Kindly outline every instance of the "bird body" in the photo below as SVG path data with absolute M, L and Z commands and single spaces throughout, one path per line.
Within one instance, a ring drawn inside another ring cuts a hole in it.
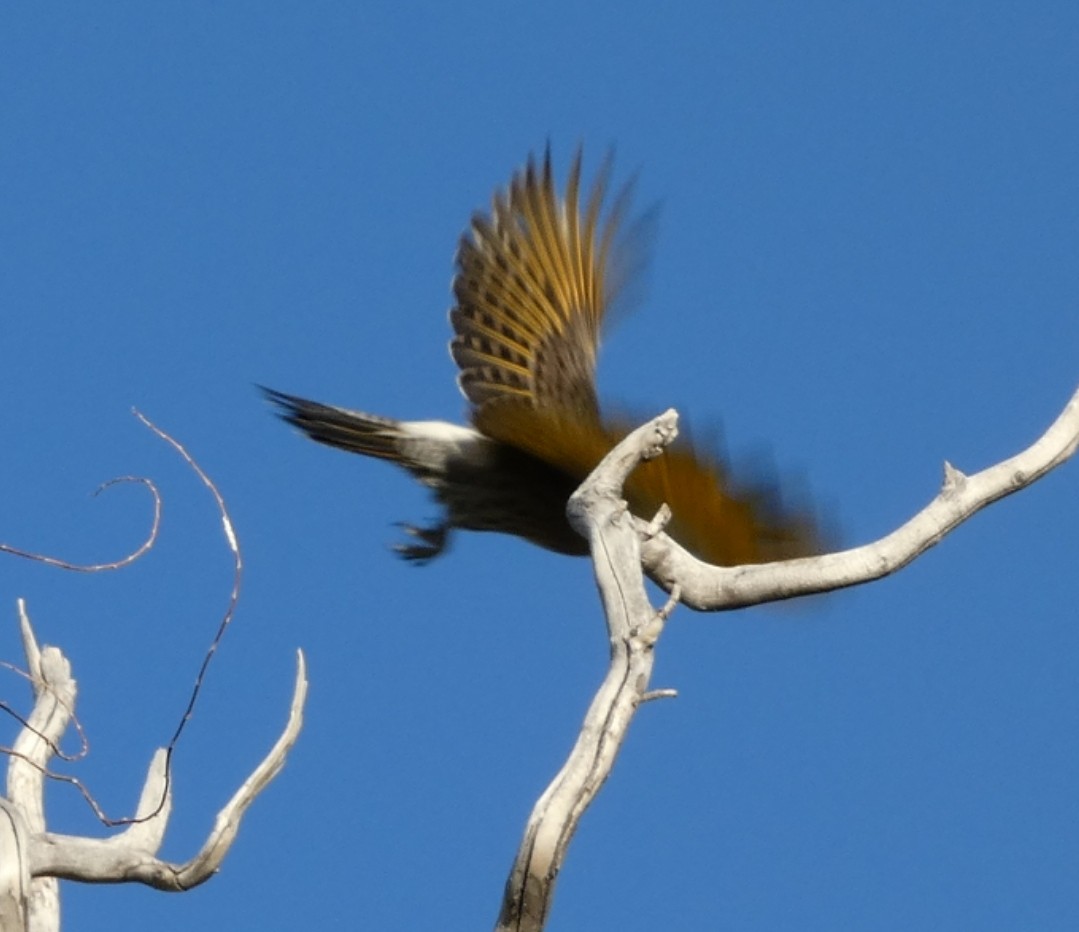
M 453 290 L 451 355 L 460 369 L 458 384 L 470 403 L 471 427 L 440 421 L 397 421 L 265 389 L 284 419 L 318 442 L 399 464 L 432 490 L 446 513 L 434 527 L 405 526 L 412 539 L 396 548 L 405 558 L 423 562 L 441 553 L 453 528 L 514 534 L 550 550 L 575 555 L 588 553 L 585 541 L 570 528 L 564 509 L 569 496 L 605 455 L 636 424 L 603 417 L 595 389 L 595 370 L 603 319 L 634 270 L 633 243 L 622 228 L 629 192 L 624 188 L 609 211 L 603 210 L 609 165 L 604 167 L 583 205 L 580 198 L 581 155 L 574 160 L 563 198 L 555 190 L 549 152 L 540 168 L 532 158 L 505 191 L 496 193 L 489 214 L 477 214 L 459 244 Z M 681 440 L 663 456 L 639 466 L 623 490 L 631 511 L 649 520 L 664 502 L 673 510 L 668 532 L 681 544 L 709 562 L 728 566 L 803 555 L 817 550 L 817 535 L 809 518 L 781 508 L 775 489 L 758 481 L 734 483 L 721 458 Z
M 490 438 L 475 429 L 443 421 L 397 421 L 346 409 L 325 405 L 264 388 L 267 396 L 282 408 L 285 418 L 317 441 L 346 450 L 395 462 L 431 489 L 446 511 L 445 521 L 433 527 L 404 526 L 413 541 L 395 547 L 406 558 L 422 562 L 439 554 L 444 547 L 449 529 L 513 532 L 547 549 L 576 556 L 588 553 L 585 541 L 571 529 L 564 515 L 565 504 L 579 482 L 533 456 Z

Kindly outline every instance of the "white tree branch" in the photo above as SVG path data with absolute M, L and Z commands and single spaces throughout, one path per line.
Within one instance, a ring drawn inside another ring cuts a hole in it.
M 536 932 L 544 927 L 551 903 L 556 877 L 581 816 L 609 774 L 636 708 L 648 699 L 671 694 L 668 690 L 648 691 L 654 648 L 668 615 L 678 601 L 698 610 L 727 609 L 844 587 L 882 577 L 908 564 L 981 508 L 1027 486 L 1070 458 L 1079 447 L 1079 390 L 1053 424 L 1030 448 L 999 464 L 967 477 L 946 462 L 943 489 L 931 503 L 900 528 L 877 542 L 842 552 L 786 562 L 728 568 L 712 567 L 693 558 L 662 532 L 669 513 L 664 508 L 650 523 L 631 516 L 621 498 L 622 482 L 641 460 L 658 454 L 676 435 L 677 414 L 671 410 L 630 434 L 606 457 L 570 500 L 567 510 L 572 524 L 588 539 L 607 620 L 611 652 L 609 669 L 590 707 L 576 743 L 565 764 L 534 807 L 507 883 L 497 927 L 499 931 Z M 666 606 L 657 611 L 650 606 L 644 587 L 642 569 L 671 594 Z
M 649 604 L 640 567 L 639 541 L 633 520 L 620 498 L 623 481 L 641 460 L 657 455 L 676 436 L 676 413 L 670 411 L 630 434 L 606 457 L 570 500 L 567 510 L 572 524 L 589 540 L 598 585 L 607 618 L 610 647 L 609 669 L 588 711 L 580 735 L 565 764 L 534 807 L 506 887 L 497 929 L 518 932 L 542 929 L 550 906 L 556 877 L 581 816 L 608 776 L 638 704 L 654 696 L 647 691 L 653 664 L 653 649 L 674 601 L 658 611 Z
M 27 852 L 29 846 L 27 828 L 19 808 L 4 797 L 0 797 L 0 930 L 21 930 L 26 928 L 29 894 L 31 882 Z
M 723 610 L 856 585 L 893 573 L 939 542 L 949 532 L 990 503 L 1025 488 L 1070 458 L 1079 447 L 1079 390 L 1050 427 L 1034 444 L 1015 456 L 968 477 L 945 462 L 943 489 L 925 508 L 892 533 L 875 542 L 841 552 L 778 563 L 718 568 L 697 560 L 665 535 L 651 533 L 643 521 L 637 522 L 642 538 L 642 565 L 650 577 L 669 592 L 677 584 L 683 604 L 698 610 Z
M 71 719 L 78 687 L 71 675 L 70 663 L 56 647 L 39 648 L 23 600 L 18 601 L 20 630 L 35 698 L 33 711 L 15 741 L 8 769 L 7 800 L 20 811 L 29 844 L 25 854 L 32 852 L 34 839 L 45 832 L 44 795 L 45 770 Z M 58 882 L 54 877 L 34 876 L 31 867 L 27 918 L 34 932 L 57 932 L 60 916 Z
M 153 755 L 134 821 L 124 831 L 108 839 L 93 839 L 46 832 L 44 816 L 44 789 L 48 765 L 73 714 L 76 686 L 67 660 L 56 647 L 38 648 L 23 602 L 19 602 L 20 622 L 35 694 L 35 706 L 12 751 L 8 772 L 8 798 L 0 800 L 0 929 L 27 929 L 33 932 L 48 932 L 59 928 L 58 878 L 98 883 L 139 882 L 164 890 L 183 891 L 206 881 L 218 870 L 238 831 L 242 817 L 257 796 L 280 771 L 301 730 L 307 689 L 306 664 L 302 651 L 297 653 L 297 671 L 288 722 L 273 747 L 218 815 L 213 828 L 199 853 L 179 865 L 156 858 L 173 808 L 167 775 L 168 753 L 162 748 Z
M 32 849 L 31 871 L 35 876 L 41 874 L 86 882 L 139 882 L 163 890 L 177 892 L 189 889 L 208 880 L 219 868 L 238 832 L 243 815 L 257 796 L 280 771 L 301 730 L 307 688 L 306 665 L 303 653 L 298 651 L 296 681 L 288 721 L 282 734 L 266 756 L 218 814 L 213 829 L 199 852 L 191 860 L 177 864 L 156 858 L 168 816 L 167 806 L 147 823 L 134 823 L 124 834 L 108 839 L 93 839 L 46 833 Z M 164 788 L 165 776 L 165 751 L 159 750 L 155 755 L 140 801 L 140 813 L 157 806 Z

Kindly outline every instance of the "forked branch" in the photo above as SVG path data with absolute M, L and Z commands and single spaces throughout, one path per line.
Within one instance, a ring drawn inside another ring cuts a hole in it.
M 644 700 L 671 693 L 649 691 L 654 647 L 669 613 L 678 601 L 699 610 L 729 609 L 849 586 L 882 577 L 908 564 L 981 508 L 1027 486 L 1070 458 L 1079 447 L 1079 390 L 1047 432 L 1024 452 L 969 477 L 946 463 L 943 489 L 929 505 L 898 529 L 879 541 L 846 551 L 787 562 L 726 568 L 707 565 L 693 558 L 662 532 L 664 511 L 649 523 L 632 516 L 621 499 L 623 481 L 641 460 L 658 454 L 676 435 L 677 415 L 671 410 L 630 434 L 606 457 L 570 500 L 567 512 L 573 525 L 588 539 L 607 622 L 611 662 L 568 759 L 534 807 L 507 883 L 497 926 L 498 932 L 537 932 L 545 926 L 558 873 L 579 820 L 609 774 L 636 709 Z M 641 569 L 671 594 L 667 605 L 658 611 L 649 605 Z
M 682 604 L 703 611 L 724 610 L 852 586 L 880 578 L 901 569 L 944 538 L 951 531 L 987 505 L 1027 487 L 1073 456 L 1079 446 L 1079 389 L 1047 431 L 1027 449 L 998 464 L 968 476 L 945 462 L 943 487 L 935 498 L 901 527 L 877 541 L 845 551 L 779 563 L 729 567 L 710 566 L 694 558 L 664 534 L 650 535 L 642 521 L 637 523 L 642 535 L 642 565 L 650 577 L 669 592 L 677 584 Z
M 653 647 L 662 630 L 673 603 L 657 611 L 648 600 L 640 567 L 639 541 L 634 521 L 621 498 L 622 483 L 640 460 L 657 455 L 675 438 L 677 414 L 670 411 L 628 435 L 602 462 L 570 500 L 567 511 L 575 528 L 589 540 L 597 581 L 606 614 L 610 646 L 609 669 L 589 709 L 578 738 L 568 760 L 533 809 L 507 884 L 497 929 L 517 932 L 542 929 L 551 903 L 556 877 L 581 816 L 608 776 L 638 705 L 654 695 L 647 692 L 653 665 Z
M 233 561 L 233 583 L 228 604 L 198 672 L 188 703 L 169 743 L 153 755 L 135 818 L 108 819 L 79 779 L 49 771 L 49 762 L 60 753 L 61 738 L 74 716 L 76 689 L 69 662 L 57 647 L 39 647 L 24 606 L 19 602 L 20 625 L 35 702 L 33 712 L 25 719 L 15 716 L 23 725 L 10 753 L 6 799 L 0 796 L 0 930 L 50 932 L 59 929 L 58 879 L 100 883 L 138 882 L 166 891 L 183 891 L 206 881 L 217 871 L 236 836 L 245 811 L 281 769 L 300 732 L 307 689 L 306 663 L 300 651 L 289 720 L 275 745 L 217 816 L 215 824 L 199 853 L 184 863 L 172 863 L 157 858 L 172 809 L 170 760 L 198 699 L 209 666 L 233 617 L 238 603 L 243 564 L 239 543 L 226 504 L 216 485 L 181 444 L 136 411 L 142 422 L 175 449 L 213 495 Z M 126 825 L 122 832 L 104 840 L 48 833 L 44 813 L 44 788 L 47 777 L 74 784 L 106 826 Z M 150 480 L 134 479 L 150 488 L 155 504 L 154 522 L 148 538 L 138 550 L 123 559 L 105 564 L 79 565 L 2 544 L 0 550 L 69 570 L 97 572 L 126 565 L 152 548 L 160 525 L 161 497 Z
M 157 749 L 151 761 L 135 820 L 123 832 L 108 839 L 93 839 L 46 832 L 43 811 L 44 774 L 74 709 L 75 685 L 68 662 L 57 647 L 38 648 L 24 607 L 20 601 L 20 619 L 36 696 L 34 710 L 17 743 L 9 765 L 8 799 L 3 801 L 8 818 L 22 822 L 23 857 L 30 878 L 58 878 L 98 883 L 139 882 L 166 891 L 183 891 L 206 881 L 216 872 L 235 838 L 244 813 L 258 795 L 280 771 L 301 730 L 307 689 L 306 666 L 303 653 L 298 651 L 296 679 L 288 720 L 277 742 L 216 817 L 214 827 L 199 852 L 185 863 L 172 863 L 157 858 L 171 811 L 171 795 L 166 782 L 166 749 Z M 0 862 L 14 854 L 5 850 Z

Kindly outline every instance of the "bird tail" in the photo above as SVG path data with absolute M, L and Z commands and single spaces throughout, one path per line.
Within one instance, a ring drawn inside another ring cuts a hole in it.
M 400 445 L 402 434 L 400 422 L 390 419 L 320 403 L 259 386 L 267 399 L 277 406 L 279 416 L 285 421 L 303 431 L 313 440 L 352 452 L 400 463 L 402 459 Z

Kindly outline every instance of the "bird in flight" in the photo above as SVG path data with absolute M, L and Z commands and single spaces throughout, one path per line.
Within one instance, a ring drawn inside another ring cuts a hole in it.
M 320 403 L 264 388 L 282 418 L 320 443 L 396 463 L 431 489 L 442 508 L 441 520 L 427 527 L 404 525 L 410 539 L 394 548 L 407 560 L 425 562 L 443 553 L 453 529 L 509 533 L 559 553 L 587 555 L 587 543 L 570 526 L 564 510 L 569 497 L 605 454 L 637 424 L 603 414 L 596 392 L 595 371 L 603 323 L 633 269 L 632 237 L 626 235 L 627 186 L 606 209 L 609 161 L 582 198 L 580 150 L 571 166 L 563 195 L 555 187 L 549 148 L 541 164 L 531 157 L 505 190 L 496 192 L 489 213 L 476 213 L 458 246 L 453 291 L 451 355 L 459 368 L 457 383 L 469 403 L 469 427 L 441 421 L 401 421 Z M 752 476 L 736 478 L 722 458 L 681 438 L 661 456 L 640 465 L 625 483 L 624 494 L 631 512 L 649 521 L 664 502 L 673 512 L 665 531 L 690 552 L 710 563 L 727 566 L 774 561 L 820 552 L 820 536 L 810 515 L 782 508 L 775 487 Z

